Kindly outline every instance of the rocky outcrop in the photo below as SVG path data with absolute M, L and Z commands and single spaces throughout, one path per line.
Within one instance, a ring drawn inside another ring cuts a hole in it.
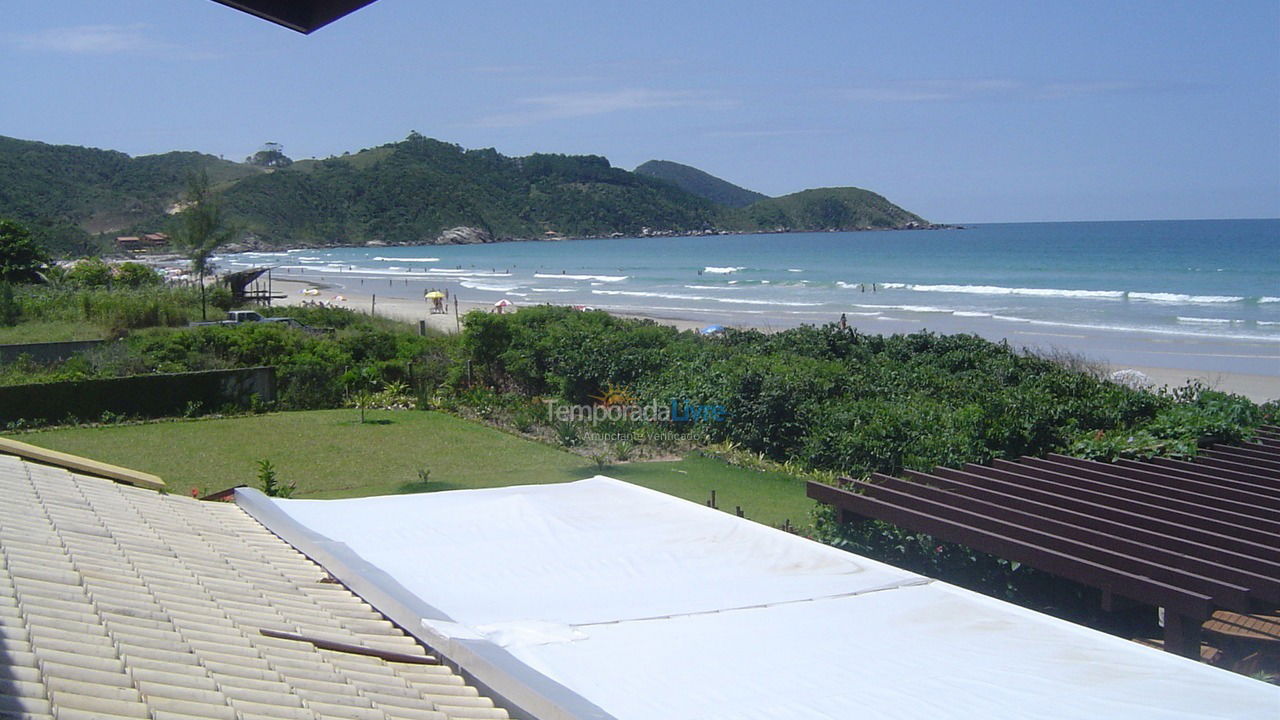
M 492 234 L 481 228 L 461 226 L 442 231 L 432 244 L 473 244 L 490 243 L 494 241 Z

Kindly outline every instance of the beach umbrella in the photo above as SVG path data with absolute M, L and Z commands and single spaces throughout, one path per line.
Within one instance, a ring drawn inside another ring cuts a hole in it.
M 504 298 L 494 303 L 494 307 L 506 307 L 512 305 L 510 301 Z
M 443 292 L 437 291 L 431 291 L 427 293 L 426 292 L 425 297 L 431 299 L 438 299 L 446 297 Z
M 704 335 L 711 335 L 725 332 L 726 328 L 721 325 L 711 325 L 701 329 L 700 333 Z

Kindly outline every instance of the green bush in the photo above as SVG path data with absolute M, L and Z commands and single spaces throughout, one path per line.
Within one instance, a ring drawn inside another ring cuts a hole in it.
M 66 272 L 65 281 L 77 288 L 84 289 L 97 289 L 111 287 L 113 278 L 113 269 L 99 257 L 81 259 Z
M 156 271 L 150 267 L 141 263 L 133 262 L 125 262 L 115 268 L 114 279 L 116 286 L 136 289 L 147 287 L 155 287 L 163 284 L 163 277 Z
M 9 283 L 0 281 L 0 326 L 6 327 L 16 325 L 22 314 L 22 309 L 16 299 L 13 286 Z

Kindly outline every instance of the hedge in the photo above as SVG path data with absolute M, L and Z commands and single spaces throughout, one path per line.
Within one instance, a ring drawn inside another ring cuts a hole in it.
M 255 397 L 262 402 L 274 401 L 276 393 L 275 370 L 272 366 L 240 369 L 130 376 L 118 378 L 41 383 L 0 387 L 0 423 L 42 424 L 67 420 L 96 420 L 107 414 L 128 417 L 158 417 L 217 411 L 227 406 L 250 407 Z

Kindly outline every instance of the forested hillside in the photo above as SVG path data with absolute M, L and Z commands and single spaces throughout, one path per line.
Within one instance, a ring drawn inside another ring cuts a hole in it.
M 681 171 L 682 183 L 612 167 L 606 157 L 545 154 L 509 158 L 491 149 L 470 149 L 412 134 L 403 141 L 327 159 L 292 161 L 282 155 L 269 165 L 231 162 L 193 151 L 134 157 L 118 152 L 0 137 L 0 215 L 24 222 L 54 253 L 84 253 L 107 248 L 115 234 L 172 230 L 171 208 L 182 199 L 190 174 L 206 172 L 240 238 L 270 245 L 304 244 L 431 243 L 446 229 L 462 226 L 480 228 L 483 239 L 508 239 L 666 232 L 895 228 L 928 223 L 873 192 L 848 187 L 812 190 L 771 200 L 689 167 L 667 162 Z
M 635 168 L 635 173 L 653 177 L 673 183 L 686 191 L 720 205 L 737 208 L 741 208 L 768 197 L 764 194 L 746 189 L 693 167 L 669 161 L 651 160 Z

